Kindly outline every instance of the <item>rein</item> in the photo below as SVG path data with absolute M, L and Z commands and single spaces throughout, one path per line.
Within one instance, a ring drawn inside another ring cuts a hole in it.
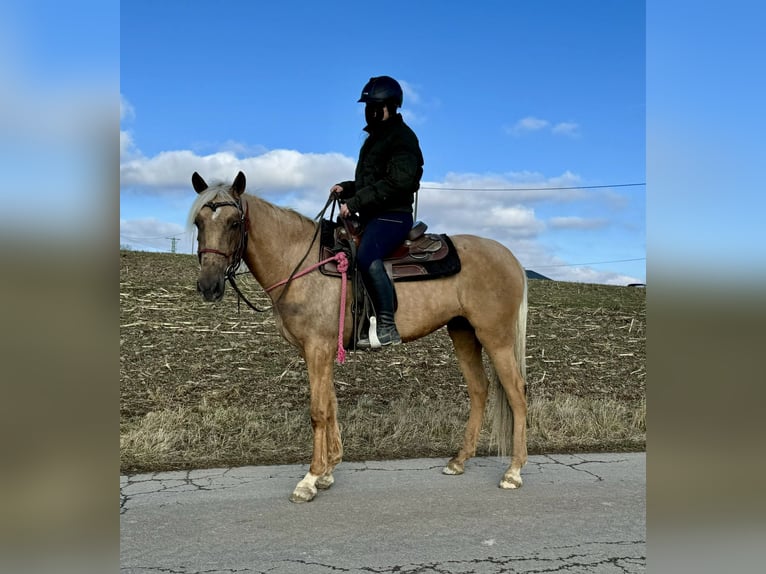
M 337 349 L 337 362 L 342 365 L 345 361 L 345 349 L 343 345 L 343 335 L 344 331 L 346 300 L 347 278 L 347 273 L 349 266 L 347 255 L 341 251 L 331 257 L 321 261 L 293 275 L 287 279 L 282 280 L 275 284 L 265 289 L 267 293 L 276 288 L 286 284 L 295 279 L 311 273 L 323 265 L 332 261 L 336 261 L 338 270 L 341 274 L 341 292 L 339 322 L 338 344 Z
M 331 217 L 334 213 L 335 204 L 338 199 L 336 195 L 331 194 L 322 210 L 314 217 L 317 223 L 315 231 L 307 251 L 288 277 L 265 289 L 267 293 L 276 288 L 284 285 L 289 286 L 295 278 L 301 277 L 317 269 L 330 261 L 336 261 L 338 269 L 341 274 L 341 293 L 337 357 L 338 364 L 343 364 L 345 360 L 345 349 L 343 345 L 346 300 L 348 261 L 346 254 L 341 252 L 329 258 L 319 262 L 299 272 L 299 269 L 309 255 L 321 228 L 321 220 L 329 207 L 333 206 Z M 240 214 L 240 223 L 241 233 L 238 245 L 232 253 L 226 253 L 216 249 L 208 248 L 198 249 L 198 258 L 201 264 L 201 258 L 204 253 L 216 254 L 227 258 L 232 257 L 232 261 L 227 268 L 224 276 L 237 294 L 250 308 L 257 312 L 268 312 L 273 306 L 262 309 L 250 302 L 240 290 L 235 280 L 236 272 L 240 265 L 247 246 L 249 225 L 248 210 L 247 202 L 243 210 L 241 202 L 224 201 L 226 202 L 209 202 L 203 205 L 214 211 L 221 206 L 234 206 Z M 279 302 L 287 289 L 286 287 L 280 294 L 275 303 Z
M 308 274 L 314 271 L 323 265 L 333 260 L 337 262 L 338 271 L 341 272 L 341 295 L 339 317 L 339 327 L 337 351 L 337 362 L 342 365 L 345 361 L 345 349 L 343 345 L 343 337 L 345 322 L 345 317 L 347 282 L 347 273 L 349 266 L 348 258 L 344 252 L 340 252 L 301 271 L 297 271 L 305 261 L 318 237 L 321 226 L 321 221 L 328 208 L 332 205 L 331 218 L 334 214 L 335 204 L 338 200 L 337 196 L 331 193 L 325 205 L 315 218 L 316 226 L 313 237 L 305 254 L 287 278 L 265 289 L 267 293 L 280 286 L 286 285 L 285 289 L 281 292 L 275 303 L 279 302 L 293 280 Z

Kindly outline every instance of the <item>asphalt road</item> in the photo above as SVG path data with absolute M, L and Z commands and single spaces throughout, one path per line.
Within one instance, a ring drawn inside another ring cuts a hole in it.
M 645 499 L 646 453 L 532 456 L 523 471 L 524 485 L 520 490 L 501 490 L 497 486 L 507 463 L 499 458 L 477 458 L 467 462 L 464 476 L 441 475 L 446 458 L 340 464 L 335 473 L 336 484 L 307 504 L 292 504 L 287 497 L 308 469 L 306 465 L 231 468 L 121 476 L 121 571 L 125 573 L 217 574 L 246 573 L 292 574 L 367 573 L 457 574 L 534 573 L 631 573 L 646 571 Z

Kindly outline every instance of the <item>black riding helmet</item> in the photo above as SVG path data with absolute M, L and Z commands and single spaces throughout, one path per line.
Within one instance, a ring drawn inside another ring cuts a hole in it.
M 386 104 L 390 102 L 396 105 L 394 109 L 402 106 L 403 98 L 403 92 L 399 83 L 391 77 L 387 76 L 371 77 L 369 81 L 364 87 L 361 96 L 358 102 L 371 103 Z

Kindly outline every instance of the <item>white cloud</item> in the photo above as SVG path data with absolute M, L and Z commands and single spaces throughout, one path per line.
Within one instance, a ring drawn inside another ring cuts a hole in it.
M 505 206 L 499 205 L 491 208 L 488 216 L 485 222 L 485 227 L 505 227 L 510 229 L 515 236 L 532 237 L 536 236 L 545 228 L 544 223 L 536 218 L 534 210 L 521 206 Z
M 472 192 L 472 197 L 481 196 L 489 196 L 495 193 L 503 196 L 507 200 L 518 202 L 552 201 L 557 202 L 577 201 L 591 197 L 585 189 L 559 189 L 583 185 L 579 176 L 569 171 L 564 171 L 561 175 L 547 178 L 541 173 L 525 171 L 526 172 L 510 172 L 501 174 L 448 173 L 442 182 L 423 182 L 421 186 L 440 188 L 446 191 L 457 189 L 477 190 Z M 496 192 L 485 190 L 501 190 Z
M 159 220 L 153 217 L 128 220 L 120 218 L 120 245 L 126 245 L 138 250 L 154 249 L 168 251 L 172 245 L 171 238 L 175 237 L 184 246 L 186 253 L 192 240 L 190 233 L 184 226 L 174 223 Z
M 574 122 L 562 122 L 555 125 L 552 129 L 552 133 L 559 135 L 576 136 L 578 135 L 579 125 Z
M 546 128 L 550 125 L 548 121 L 534 117 L 528 116 L 517 121 L 515 125 L 509 130 L 511 133 L 518 134 L 528 132 L 538 131 Z
M 606 271 L 606 272 L 597 270 L 590 267 L 578 266 L 559 267 L 556 271 L 549 273 L 544 268 L 540 270 L 542 274 L 557 280 L 585 283 L 592 283 L 623 286 L 633 283 L 639 283 L 643 281 L 634 277 L 622 274 Z
M 320 188 L 328 191 L 333 183 L 353 177 L 355 163 L 352 159 L 337 153 L 319 154 L 305 154 L 292 150 L 273 150 L 254 157 L 240 158 L 231 152 L 220 152 L 201 157 L 188 150 L 161 152 L 152 158 L 139 157 L 122 163 L 120 168 L 121 184 L 125 186 L 137 186 L 154 193 L 163 193 L 190 186 L 191 173 L 198 171 L 208 182 L 232 180 L 238 171 L 243 170 L 248 177 L 249 187 L 261 190 L 265 193 L 301 188 Z
M 638 283 L 643 281 L 634 277 L 608 271 L 603 271 L 586 266 L 572 265 L 554 254 L 541 244 L 537 238 L 511 238 L 506 241 L 500 241 L 508 246 L 526 269 L 535 271 L 553 280 L 614 285 L 626 285 L 630 283 Z
M 141 157 L 140 151 L 135 146 L 132 134 L 129 130 L 120 129 L 120 161 L 121 165 L 126 162 Z M 133 120 L 135 117 L 135 112 L 133 107 L 123 94 L 120 94 L 120 122 Z
M 544 229 L 544 223 L 536 217 L 534 209 L 520 204 L 514 198 L 504 194 L 480 193 L 469 191 L 454 191 L 438 189 L 427 189 L 419 191 L 418 204 L 418 217 L 426 221 L 435 233 L 461 233 L 492 237 L 505 243 L 512 239 L 537 237 Z
M 408 108 L 406 109 L 401 109 L 400 112 L 405 122 L 411 126 L 422 125 L 425 121 L 425 116 Z
M 533 117 L 524 118 L 518 122 L 516 127 L 523 130 L 534 131 L 546 128 L 549 124 L 548 121 Z
M 120 133 L 120 159 L 121 163 L 128 161 L 140 154 L 135 148 L 132 136 L 130 132 L 121 130 Z
M 135 118 L 135 112 L 133 107 L 121 93 L 120 95 L 120 121 L 127 120 L 131 120 Z
M 505 131 L 511 135 L 519 136 L 526 133 L 537 132 L 544 130 L 548 130 L 555 135 L 564 135 L 572 137 L 578 136 L 579 124 L 569 121 L 554 124 L 550 121 L 532 116 L 528 116 L 517 121 L 513 126 L 505 128 Z
M 426 222 L 433 233 L 470 234 L 491 238 L 509 247 L 525 266 L 557 280 L 620 284 L 639 281 L 633 278 L 583 267 L 570 267 L 546 245 L 545 233 L 547 229 L 581 229 L 584 236 L 606 225 L 606 221 L 577 215 L 577 203 L 595 201 L 606 206 L 615 203 L 612 190 L 550 189 L 583 185 L 580 176 L 570 171 L 547 177 L 539 172 L 521 171 L 501 173 L 448 173 L 442 181 L 423 181 L 418 200 L 418 217 Z M 157 207 L 184 204 L 183 191 L 192 197 L 190 176 L 196 170 L 210 183 L 217 180 L 231 181 L 239 169 L 247 173 L 249 193 L 256 193 L 278 205 L 293 208 L 310 217 L 315 216 L 326 200 L 330 185 L 353 177 L 356 159 L 333 153 L 318 154 L 283 149 L 243 156 L 228 150 L 202 156 L 187 150 L 168 151 L 146 158 L 137 150 L 130 132 L 121 130 L 121 188 L 126 196 L 156 196 Z M 185 219 L 187 206 L 183 205 L 176 224 L 150 217 L 121 221 L 120 242 L 138 249 L 169 250 L 171 243 L 168 238 L 177 236 L 182 240 L 177 249 L 190 252 L 193 240 L 181 223 Z M 546 208 L 563 203 L 571 214 L 543 220 L 534 208 L 538 204 Z M 478 191 L 500 188 L 505 191 Z
M 224 151 L 231 152 L 240 157 L 252 156 L 265 153 L 269 150 L 261 145 L 252 145 L 232 140 L 228 140 L 219 145 L 218 147 L 220 151 Z
M 423 109 L 427 108 L 431 109 L 439 104 L 434 101 L 427 101 L 422 95 L 419 88 L 408 82 L 403 80 L 398 80 L 403 89 L 403 105 L 400 112 L 407 123 L 411 125 L 422 125 L 427 121 L 427 116 Z
M 174 235 L 186 232 L 184 227 L 177 224 L 161 221 L 153 217 L 130 220 L 120 219 L 120 232 L 125 234 L 143 237 L 165 235 Z
M 421 96 L 418 90 L 410 83 L 406 81 L 402 80 L 397 80 L 400 84 L 402 88 L 403 94 L 403 102 L 409 105 L 411 104 L 416 105 L 421 102 Z
M 554 217 L 549 220 L 548 223 L 551 228 L 558 229 L 566 229 L 589 230 L 604 228 L 608 225 L 608 221 L 604 219 L 594 218 L 585 218 L 577 216 L 562 216 L 560 217 Z

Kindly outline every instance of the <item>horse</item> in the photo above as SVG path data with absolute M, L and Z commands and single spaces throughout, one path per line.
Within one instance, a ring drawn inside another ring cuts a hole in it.
M 334 356 L 340 337 L 348 346 L 353 330 L 351 319 L 350 298 L 340 315 L 341 283 L 345 280 L 315 272 L 284 282 L 319 263 L 318 248 L 309 253 L 320 223 L 251 194 L 245 194 L 246 178 L 241 170 L 230 184 L 217 182 L 211 186 L 195 171 L 191 182 L 197 194 L 189 213 L 189 224 L 197 227 L 200 270 L 196 287 L 206 301 L 220 301 L 224 294 L 226 282 L 243 260 L 256 280 L 269 294 L 278 331 L 299 351 L 306 363 L 310 388 L 310 416 L 313 429 L 313 450 L 309 470 L 290 495 L 290 500 L 297 503 L 313 501 L 319 489 L 326 490 L 334 484 L 333 471 L 342 459 L 343 451 L 333 377 Z M 459 255 L 462 269 L 456 274 L 438 279 L 395 283 L 398 304 L 395 321 L 404 344 L 446 327 L 468 389 L 470 409 L 461 448 L 441 471 L 449 476 L 463 474 L 466 461 L 476 453 L 476 446 L 488 399 L 491 381 L 494 394 L 492 436 L 503 458 L 512 442 L 510 463 L 498 486 L 504 489 L 516 489 L 522 486 L 521 470 L 527 461 L 525 357 L 527 313 L 527 280 L 525 271 L 511 251 L 497 241 L 472 235 L 450 236 Z M 489 376 L 482 363 L 483 349 L 490 359 Z M 339 324 L 346 324 L 340 335 Z

